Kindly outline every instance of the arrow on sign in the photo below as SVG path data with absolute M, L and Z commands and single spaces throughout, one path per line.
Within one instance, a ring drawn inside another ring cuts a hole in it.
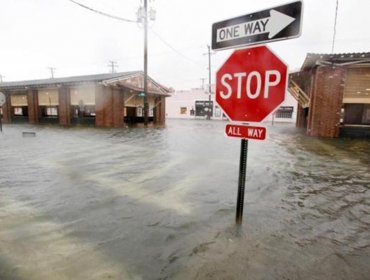
M 245 22 L 243 23 L 225 27 L 217 30 L 217 42 L 221 42 L 235 39 L 248 37 L 266 33 L 268 33 L 268 38 L 271 39 L 272 38 L 295 20 L 296 19 L 287 15 L 272 9 L 269 17 L 263 18 L 257 20 Z

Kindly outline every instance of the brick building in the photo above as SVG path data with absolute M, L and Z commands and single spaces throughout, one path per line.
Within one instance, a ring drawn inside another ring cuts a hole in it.
M 370 137 L 370 53 L 326 54 L 316 54 L 308 53 L 306 58 L 299 72 L 290 74 L 289 85 L 289 92 L 299 101 L 296 126 L 305 128 L 308 135 L 313 136 L 329 137 L 348 136 L 359 136 Z
M 90 124 L 100 127 L 123 127 L 124 123 L 130 123 L 143 122 L 143 71 L 104 74 L 37 80 L 9 82 L 0 83 L 0 91 L 6 95 L 6 102 L 1 108 L 3 123 L 28 122 L 32 124 L 45 123 L 57 123 L 61 125 Z M 169 89 L 161 85 L 148 77 L 149 121 L 160 124 L 165 123 L 165 99 L 169 94 Z

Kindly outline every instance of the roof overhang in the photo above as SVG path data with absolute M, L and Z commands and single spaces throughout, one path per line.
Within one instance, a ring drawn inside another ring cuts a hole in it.
M 302 66 L 300 71 L 307 71 L 314 68 L 321 66 L 342 67 L 357 65 L 366 64 L 370 63 L 370 53 L 368 52 L 366 53 L 356 53 L 334 54 L 320 54 L 308 53 Z
M 144 92 L 144 73 L 135 73 L 135 74 L 123 77 L 120 77 L 109 79 L 104 80 L 100 83 L 106 86 L 114 86 L 124 88 L 128 88 L 128 89 L 140 92 Z M 163 86 L 156 82 L 148 76 L 148 86 L 147 90 L 149 95 L 153 95 L 170 96 L 170 89 Z

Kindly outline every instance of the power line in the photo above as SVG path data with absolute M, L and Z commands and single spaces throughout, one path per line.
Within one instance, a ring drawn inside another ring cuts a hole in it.
M 139 23 L 139 21 L 137 20 L 132 20 L 116 16 L 97 10 L 82 4 L 74 0 L 68 0 L 71 2 L 82 7 L 91 11 L 107 17 L 122 21 L 128 22 Z M 182 57 L 191 62 L 197 65 L 199 64 L 199 63 L 186 56 L 176 49 L 164 39 L 156 32 L 152 29 L 149 30 L 163 43 L 169 48 Z
M 168 47 L 176 53 L 187 60 L 197 65 L 198 65 L 198 63 L 190 58 L 186 56 L 179 51 L 177 50 L 165 40 L 156 32 L 152 29 L 150 30 L 152 31 L 154 35 L 156 35 L 159 40 L 161 41 Z
M 78 2 L 73 0 L 68 0 L 71 2 L 79 6 L 89 10 L 91 11 L 107 17 L 122 21 L 135 23 L 138 21 L 134 20 L 128 19 L 120 17 L 103 12 L 92 8 L 82 4 Z

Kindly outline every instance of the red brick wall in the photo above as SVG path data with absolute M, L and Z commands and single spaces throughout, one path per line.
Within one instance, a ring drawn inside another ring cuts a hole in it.
M 70 96 L 70 89 L 67 87 L 62 87 L 58 89 L 59 109 L 59 124 L 62 125 L 70 125 L 71 123 L 71 115 Z
M 165 124 L 165 97 L 163 96 L 158 96 L 160 97 L 156 97 L 154 103 L 155 101 L 156 108 L 155 106 L 154 122 L 157 124 Z
M 10 93 L 8 92 L 4 92 L 6 99 L 6 103 L 2 106 L 3 114 L 2 122 L 5 123 L 11 123 L 12 116 L 11 111 L 11 106 Z
M 124 104 L 123 91 L 119 89 L 114 89 L 112 94 L 113 102 L 113 125 L 116 129 L 117 128 L 123 127 L 124 109 Z
M 95 105 L 96 113 L 96 126 L 101 127 L 123 127 L 123 95 L 122 91 L 118 89 L 114 89 L 110 87 L 105 87 L 101 85 L 97 85 L 95 95 L 96 107 Z
M 165 114 L 166 110 L 166 103 L 165 98 L 167 97 L 162 96 L 161 99 L 162 103 L 161 101 L 161 113 L 160 117 L 159 121 L 160 119 L 160 124 L 165 124 L 165 119 L 166 115 L 165 117 L 166 112 Z
M 311 93 L 311 101 L 308 121 L 307 134 L 311 136 L 332 137 L 339 137 L 340 112 L 343 100 L 345 69 L 341 67 L 318 67 L 314 73 L 314 78 L 313 87 Z
M 39 123 L 39 116 L 40 114 L 38 100 L 38 91 L 36 90 L 28 90 L 27 93 L 28 111 L 28 115 L 29 123 L 34 124 Z
M 306 125 L 306 120 L 304 119 L 306 119 L 304 111 L 304 110 L 298 103 L 297 110 L 296 127 L 302 128 L 306 127 L 307 123 Z
M 95 110 L 96 114 L 95 121 L 95 125 L 98 127 L 102 127 L 106 126 L 106 107 L 110 105 L 111 93 L 110 95 L 108 91 L 107 93 L 107 88 L 101 85 L 97 85 L 95 88 Z

